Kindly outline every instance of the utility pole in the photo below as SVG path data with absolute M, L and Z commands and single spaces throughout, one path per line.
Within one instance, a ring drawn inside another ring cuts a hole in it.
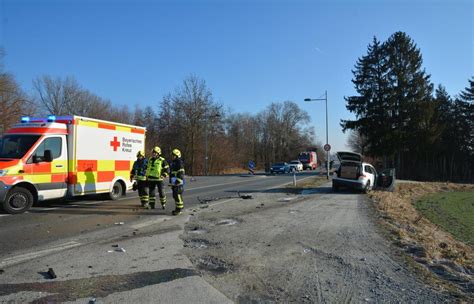
M 324 147 L 324 148 L 326 152 L 326 158 L 327 164 L 326 162 L 327 170 L 327 179 L 329 179 L 329 171 L 330 169 L 329 164 L 330 166 L 329 156 L 330 146 L 328 142 L 328 116 L 327 97 L 327 89 L 325 92 L 325 98 L 318 98 L 314 99 L 310 98 L 305 98 L 304 100 L 305 102 L 318 101 L 325 101 L 326 111 L 326 144 Z

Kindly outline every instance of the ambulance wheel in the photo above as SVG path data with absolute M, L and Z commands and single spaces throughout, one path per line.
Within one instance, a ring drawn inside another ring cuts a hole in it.
M 114 184 L 112 189 L 110 193 L 109 194 L 109 198 L 112 200 L 116 200 L 120 198 L 123 194 L 123 190 L 122 185 L 119 181 L 116 181 Z
M 32 193 L 26 189 L 21 187 L 17 187 L 12 189 L 8 194 L 5 201 L 3 203 L 3 208 L 7 213 L 14 214 L 18 214 L 23 213 L 31 208 L 33 204 L 34 199 Z

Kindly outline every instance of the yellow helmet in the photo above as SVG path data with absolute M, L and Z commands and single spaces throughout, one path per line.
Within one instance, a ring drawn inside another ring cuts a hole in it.
M 142 150 L 138 151 L 136 155 L 137 157 L 141 156 L 144 157 L 145 155 L 144 151 L 140 151 Z
M 152 152 L 157 152 L 155 153 L 161 154 L 161 148 L 157 146 L 155 146 L 152 150 Z
M 180 150 L 176 149 L 173 149 L 172 154 L 173 155 L 178 156 L 176 157 L 181 158 L 181 154 Z

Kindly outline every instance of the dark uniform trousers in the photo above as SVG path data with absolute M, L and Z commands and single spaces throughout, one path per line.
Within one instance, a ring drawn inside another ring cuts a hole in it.
M 156 189 L 158 189 L 158 193 L 160 198 L 160 202 L 163 207 L 166 203 L 166 196 L 164 192 L 164 185 L 163 180 L 150 180 L 149 178 L 148 182 L 149 192 L 149 203 L 152 208 L 154 208 L 155 204 L 156 196 Z

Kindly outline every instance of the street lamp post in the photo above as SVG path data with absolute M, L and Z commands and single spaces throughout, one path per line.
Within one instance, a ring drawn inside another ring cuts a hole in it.
M 205 118 L 206 119 L 205 126 L 205 154 L 204 173 L 206 177 L 208 174 L 208 127 L 209 119 L 212 118 L 217 118 L 221 116 L 219 115 L 221 114 L 217 113 L 213 115 L 206 115 Z
M 325 98 L 318 98 L 314 99 L 310 98 L 305 98 L 304 100 L 305 102 L 316 101 L 325 101 L 326 111 L 326 147 L 329 147 L 328 140 L 328 117 L 327 98 L 327 89 L 325 92 Z M 330 170 L 329 163 L 329 150 L 328 148 L 326 152 L 327 164 L 327 179 L 329 179 L 329 168 Z

